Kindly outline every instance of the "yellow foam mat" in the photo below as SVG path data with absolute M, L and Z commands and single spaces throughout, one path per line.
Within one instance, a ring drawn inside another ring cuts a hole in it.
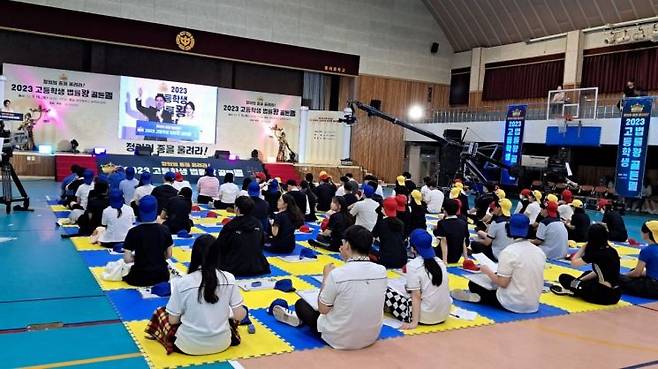
M 296 301 L 300 298 L 295 292 L 285 292 L 273 289 L 263 289 L 265 290 L 244 291 L 240 291 L 244 299 L 244 304 L 250 309 L 268 308 L 273 300 L 280 298 L 286 300 L 290 306 L 294 305 Z M 316 287 L 298 278 L 292 276 L 276 277 L 275 279 L 282 279 L 287 278 L 291 279 L 293 286 L 297 290 L 311 290 L 316 288 Z
M 464 277 L 458 275 L 452 274 L 449 273 L 449 288 L 452 292 L 452 290 L 464 289 L 468 290 L 468 286 L 469 280 Z
M 232 213 L 227 211 L 223 209 L 215 209 L 211 210 L 208 210 L 222 217 L 234 217 L 236 213 Z
M 223 218 L 219 217 L 221 218 L 197 218 L 193 219 L 193 224 L 212 226 L 216 226 L 220 225 L 223 219 Z
M 50 205 L 51 210 L 55 212 L 58 211 L 66 211 L 71 210 L 66 207 L 67 206 L 61 205 Z
M 632 247 L 626 246 L 614 245 L 613 247 L 616 249 L 619 255 L 638 255 L 640 251 L 640 249 Z
M 172 250 L 172 256 L 179 262 L 190 262 L 191 260 L 191 249 L 183 249 L 179 247 L 173 247 Z
M 420 325 L 416 328 L 412 330 L 401 330 L 406 335 L 414 335 L 438 332 L 471 327 L 490 325 L 494 324 L 495 322 L 478 314 L 477 318 L 471 321 L 459 319 L 452 316 L 449 316 L 445 322 L 433 325 Z
M 326 255 L 318 255 L 317 260 L 306 262 L 287 262 L 277 257 L 267 257 L 269 263 L 293 275 L 313 275 L 322 274 L 325 264 L 332 263 L 337 266 L 343 265 L 343 262 L 333 257 Z
M 104 270 L 104 267 L 91 267 L 90 270 L 92 274 L 103 291 L 115 290 L 120 289 L 136 289 L 139 287 L 132 286 L 122 281 L 107 281 L 102 279 L 102 274 Z
M 206 232 L 202 230 L 201 229 L 196 227 L 192 227 L 190 233 L 191 234 L 205 234 Z
M 205 364 L 222 361 L 234 360 L 292 352 L 293 348 L 252 316 L 251 320 L 256 330 L 255 334 L 248 334 L 246 326 L 240 326 L 241 341 L 240 345 L 231 347 L 223 352 L 210 355 L 194 356 L 175 353 L 167 355 L 163 346 L 155 340 L 146 339 L 144 331 L 148 321 L 146 320 L 125 323 L 128 329 L 149 363 L 151 368 L 169 368 Z
M 92 244 L 91 241 L 90 237 L 72 237 L 71 240 L 78 251 L 91 251 L 102 250 L 106 250 L 108 249 L 103 247 L 98 244 Z

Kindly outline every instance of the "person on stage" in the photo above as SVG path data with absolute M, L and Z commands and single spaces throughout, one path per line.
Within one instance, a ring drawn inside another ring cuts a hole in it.
M 155 106 L 145 107 L 142 104 L 142 97 L 143 91 L 141 87 L 138 90 L 138 96 L 136 99 L 136 107 L 138 111 L 147 117 L 148 121 L 154 122 L 167 123 L 173 123 L 172 113 L 165 109 L 165 96 L 161 93 L 156 94 L 154 99 L 155 101 Z

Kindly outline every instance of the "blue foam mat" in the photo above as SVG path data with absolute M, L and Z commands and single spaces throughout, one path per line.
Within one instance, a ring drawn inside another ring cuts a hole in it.
M 318 288 L 321 288 L 322 283 L 316 279 L 311 275 L 303 275 L 297 277 L 308 283 Z
M 497 323 L 505 323 L 515 321 L 540 318 L 563 315 L 568 315 L 567 311 L 558 308 L 543 304 L 540 304 L 538 312 L 529 314 L 519 314 L 503 310 L 495 307 L 482 304 L 463 302 L 464 301 L 453 300 L 454 305 L 470 311 L 476 312 L 482 316 L 492 320 Z
M 105 291 L 108 297 L 118 312 L 122 321 L 129 321 L 150 319 L 153 313 L 158 307 L 165 306 L 170 298 L 166 297 L 149 299 L 143 299 L 138 291 L 134 289 L 121 289 L 119 290 L 115 290 Z
M 70 211 L 54 211 L 56 218 L 68 218 L 70 214 Z
M 266 277 L 277 277 L 290 276 L 290 274 L 275 266 L 270 264 L 270 274 L 255 276 L 246 276 L 244 277 L 236 276 L 236 279 L 240 280 L 241 279 L 250 279 Z
M 105 266 L 109 262 L 119 260 L 124 256 L 121 254 L 111 254 L 105 250 L 93 250 L 91 251 L 79 251 L 79 253 L 82 257 L 86 264 L 90 267 L 96 267 Z

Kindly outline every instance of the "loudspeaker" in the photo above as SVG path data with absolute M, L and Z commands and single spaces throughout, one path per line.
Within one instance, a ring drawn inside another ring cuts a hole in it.
M 460 129 L 445 129 L 443 133 L 443 137 L 446 139 L 461 143 L 462 143 L 462 130 Z
M 150 146 L 136 146 L 135 149 L 135 155 L 138 156 L 151 156 L 152 154 L 153 148 Z
M 216 150 L 214 154 L 214 157 L 215 159 L 228 160 L 230 155 L 230 151 L 226 150 Z
M 438 51 L 439 47 L 439 43 L 435 42 L 433 44 L 432 42 L 431 48 L 430 50 L 432 54 L 436 54 Z

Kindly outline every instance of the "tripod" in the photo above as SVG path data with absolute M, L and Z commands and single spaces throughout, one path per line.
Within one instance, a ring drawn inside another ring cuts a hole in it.
M 19 205 L 14 206 L 14 210 L 19 211 L 33 211 L 33 209 L 29 209 L 29 197 L 23 186 L 10 161 L 11 153 L 3 151 L 0 167 L 2 186 L 2 197 L 0 198 L 0 202 L 6 206 L 6 213 L 11 214 L 11 202 L 23 202 L 23 206 Z M 13 198 L 12 191 L 12 187 L 13 183 L 21 194 L 21 198 Z

